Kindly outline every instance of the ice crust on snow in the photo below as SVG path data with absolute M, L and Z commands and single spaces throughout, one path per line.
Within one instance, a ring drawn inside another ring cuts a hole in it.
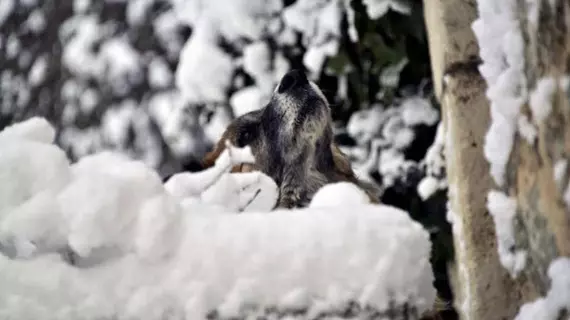
M 387 310 L 390 303 L 413 306 L 420 313 L 431 307 L 435 297 L 429 260 L 430 250 L 429 234 L 404 212 L 393 207 L 358 204 L 355 187 L 341 184 L 329 186 L 328 190 L 353 188 L 354 198 L 350 206 L 343 206 L 271 212 L 267 198 L 256 204 L 255 212 L 236 214 L 234 202 L 243 198 L 228 196 L 228 191 L 251 198 L 254 187 L 264 189 L 274 188 L 261 173 L 229 174 L 232 164 L 252 161 L 251 150 L 228 146 L 212 169 L 194 175 L 174 176 L 164 186 L 155 171 L 142 163 L 112 152 L 96 153 L 70 165 L 63 152 L 49 141 L 39 141 L 31 132 L 42 132 L 48 135 L 54 129 L 35 119 L 0 132 L 0 185 L 3 189 L 0 214 L 0 286 L 6 290 L 0 290 L 0 318 L 35 319 L 162 319 L 166 316 L 202 320 L 213 310 L 224 319 L 242 315 L 248 306 L 303 309 L 309 314 L 325 309 L 335 309 L 352 300 L 382 310 Z M 213 201 L 204 194 L 214 188 L 225 194 L 226 203 Z M 253 204 L 262 191 L 254 194 L 246 206 Z

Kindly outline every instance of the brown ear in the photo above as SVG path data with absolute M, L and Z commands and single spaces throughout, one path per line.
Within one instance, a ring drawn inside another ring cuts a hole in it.
M 331 149 L 333 156 L 333 160 L 335 167 L 335 172 L 341 180 L 354 183 L 367 193 L 371 203 L 380 203 L 379 199 L 381 195 L 380 189 L 375 186 L 371 183 L 367 183 L 359 180 L 356 175 L 352 169 L 350 162 L 346 156 L 335 143 L 331 143 Z
M 228 140 L 233 144 L 235 144 L 236 136 L 236 127 L 233 122 L 226 130 L 222 136 L 222 137 L 216 144 L 213 150 L 207 153 L 204 157 L 201 162 L 203 170 L 214 166 L 216 161 L 225 149 L 226 148 L 225 141 Z M 233 166 L 230 172 L 233 173 L 246 172 L 250 172 L 254 170 L 254 165 L 246 163 Z
M 213 150 L 207 153 L 201 161 L 202 167 L 205 169 L 212 167 L 218 158 L 225 149 L 225 141 L 228 140 L 231 144 L 236 145 L 238 144 L 238 137 L 237 137 L 239 128 L 243 128 L 244 125 L 254 125 L 260 122 L 259 118 L 263 110 L 261 108 L 260 110 L 252 111 L 233 120 L 226 129 L 221 138 L 215 145 Z M 253 166 L 249 164 L 244 164 L 232 167 L 232 172 L 247 172 L 252 171 Z
M 333 155 L 333 160 L 335 167 L 335 172 L 349 181 L 356 180 L 355 175 L 353 171 L 350 163 L 348 159 L 336 144 L 332 142 L 331 146 L 331 150 Z

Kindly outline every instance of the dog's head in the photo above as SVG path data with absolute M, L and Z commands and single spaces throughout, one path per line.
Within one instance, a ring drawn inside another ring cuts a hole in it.
M 267 143 L 279 146 L 279 150 L 288 155 L 296 156 L 305 146 L 313 146 L 323 138 L 331 139 L 332 134 L 330 109 L 326 98 L 316 84 L 308 80 L 305 74 L 298 70 L 293 70 L 284 75 L 274 92 L 262 115 L 262 125 L 268 139 Z
M 327 100 L 316 84 L 308 80 L 304 73 L 295 69 L 285 74 L 275 89 L 269 102 L 264 108 L 243 115 L 235 119 L 228 127 L 212 152 L 208 153 L 203 161 L 204 167 L 210 167 L 225 147 L 225 140 L 229 140 L 233 145 L 240 147 L 249 145 L 260 164 L 270 162 L 275 163 L 276 159 L 298 157 L 304 152 L 314 152 L 315 148 L 323 147 L 327 149 L 331 142 L 332 136 L 330 109 Z M 252 170 L 252 166 L 246 166 L 247 170 Z M 242 169 L 234 168 L 234 171 Z

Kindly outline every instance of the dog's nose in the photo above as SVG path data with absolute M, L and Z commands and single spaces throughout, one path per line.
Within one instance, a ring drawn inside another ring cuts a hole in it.
M 305 73 L 299 70 L 292 70 L 285 74 L 281 80 L 277 90 L 279 94 L 290 90 L 308 83 L 307 77 L 306 77 Z

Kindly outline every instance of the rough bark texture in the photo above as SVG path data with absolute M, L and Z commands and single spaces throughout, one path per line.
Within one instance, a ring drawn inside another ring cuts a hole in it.
M 528 249 L 528 259 L 523 273 L 515 279 L 511 278 L 499 262 L 498 257 L 494 222 L 486 207 L 487 194 L 491 187 L 495 188 L 489 174 L 489 167 L 483 153 L 484 138 L 489 126 L 489 103 L 485 95 L 486 85 L 477 68 L 479 62 L 477 41 L 470 26 L 477 17 L 476 0 L 425 0 L 425 18 L 428 32 L 434 81 L 437 95 L 441 103 L 443 119 L 447 132 L 447 170 L 450 187 L 449 194 L 449 206 L 456 219 L 454 239 L 456 255 L 452 268 L 452 279 L 456 301 L 455 305 L 462 319 L 513 319 L 522 304 L 545 294 L 550 286 L 546 271 L 554 257 L 570 255 L 570 215 L 564 201 L 564 193 L 568 187 L 570 172 L 568 164 L 561 180 L 555 181 L 554 164 L 570 160 L 570 95 L 559 84 L 552 99 L 552 111 L 545 121 L 537 125 L 538 133 L 535 143 L 530 144 L 518 134 L 507 167 L 507 185 L 502 191 L 517 199 L 518 210 L 514 225 L 517 247 Z M 560 84 L 561 77 L 570 73 L 570 34 L 567 29 L 570 24 L 570 5 L 568 1 L 558 1 L 555 8 L 550 8 L 546 1 L 542 1 L 538 28 L 536 32 L 528 25 L 525 1 L 520 1 L 520 19 L 525 41 L 526 74 L 529 90 L 533 89 L 538 80 L 544 77 L 555 77 Z M 523 107 L 522 112 L 530 116 L 529 104 Z
M 531 118 L 538 129 L 537 137 L 533 144 L 517 136 L 507 169 L 507 182 L 506 191 L 517 198 L 518 212 L 515 228 L 517 245 L 528 249 L 528 258 L 524 273 L 530 285 L 543 295 L 549 287 L 549 281 L 546 272 L 551 261 L 558 256 L 570 256 L 570 212 L 564 200 L 565 194 L 568 190 L 569 180 L 568 161 L 570 157 L 570 97 L 568 88 L 561 84 L 570 73 L 570 3 L 566 1 L 540 2 L 538 25 L 534 26 L 528 21 L 521 18 L 521 26 L 525 40 L 526 78 L 530 93 L 534 90 L 538 81 L 544 78 L 553 78 L 557 84 L 551 98 L 552 110 L 547 118 L 541 122 Z M 556 177 L 554 167 L 564 163 L 562 174 Z M 528 8 L 522 5 L 520 17 L 526 17 Z M 522 112 L 530 116 L 530 109 L 528 104 L 523 107 Z

